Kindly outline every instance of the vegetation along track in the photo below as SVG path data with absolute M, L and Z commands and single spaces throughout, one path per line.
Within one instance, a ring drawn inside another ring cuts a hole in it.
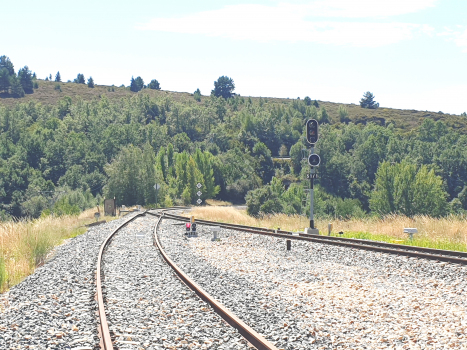
M 428 248 L 388 243 L 375 241 L 347 238 L 328 236 L 314 235 L 299 233 L 298 235 L 288 231 L 246 226 L 245 225 L 229 224 L 203 220 L 197 220 L 198 223 L 213 226 L 218 226 L 257 234 L 268 235 L 287 239 L 307 241 L 348 247 L 352 248 L 382 252 L 390 254 L 403 255 L 413 257 L 467 265 L 467 253 L 463 252 Z M 188 218 L 171 214 L 166 214 L 166 216 L 179 220 L 188 221 Z
M 222 344 L 228 348 L 246 348 L 250 346 L 245 338 L 258 349 L 277 349 L 275 347 L 234 315 L 221 304 L 210 296 L 173 263 L 164 251 L 157 238 L 157 229 L 161 220 L 161 215 L 165 209 L 155 213 L 145 212 L 130 219 L 112 232 L 101 246 L 97 268 L 97 284 L 100 325 L 101 347 L 106 350 L 124 347 L 145 348 L 169 348 L 173 346 L 202 346 L 216 348 Z M 144 214 L 151 214 L 159 217 L 154 228 L 154 237 L 150 235 L 149 226 L 154 224 L 154 220 L 149 220 Z M 229 327 L 203 302 L 194 294 L 196 293 L 211 306 L 221 317 L 236 329 Z M 171 269 L 173 269 L 186 286 L 174 275 Z M 153 245 L 161 252 L 159 256 Z M 195 293 L 188 291 L 187 286 L 191 288 Z

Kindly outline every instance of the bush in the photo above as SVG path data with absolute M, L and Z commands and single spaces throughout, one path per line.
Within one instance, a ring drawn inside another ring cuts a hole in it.
M 351 120 L 348 117 L 348 111 L 345 107 L 341 106 L 339 106 L 338 111 L 339 119 L 341 123 L 347 123 Z
M 57 90 L 61 92 L 61 87 L 59 83 L 55 84 L 55 85 L 54 89 Z

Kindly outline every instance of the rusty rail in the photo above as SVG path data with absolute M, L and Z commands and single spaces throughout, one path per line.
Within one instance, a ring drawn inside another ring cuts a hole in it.
M 467 265 L 467 252 L 462 252 L 436 249 L 380 242 L 356 239 L 327 236 L 311 235 L 301 233 L 297 236 L 288 231 L 280 230 L 276 233 L 273 229 L 253 227 L 235 224 L 229 224 L 198 219 L 196 222 L 200 224 L 218 226 L 229 229 L 233 229 L 252 233 L 265 235 L 288 239 L 315 242 L 352 248 L 386 253 L 426 259 Z M 188 222 L 188 218 L 171 214 L 166 214 L 166 217 Z
M 223 305 L 216 300 L 189 277 L 170 259 L 163 249 L 157 235 L 157 229 L 165 214 L 160 216 L 154 229 L 154 245 L 157 246 L 163 258 L 172 268 L 182 281 L 202 299 L 211 305 L 216 312 L 228 323 L 235 328 L 255 347 L 260 350 L 278 350 L 275 346 L 254 330 L 242 321 Z
M 102 284 L 101 267 L 102 258 L 104 251 L 110 240 L 120 229 L 124 227 L 129 223 L 139 217 L 145 215 L 145 212 L 143 212 L 138 214 L 126 221 L 112 232 L 104 241 L 101 246 L 99 252 L 97 261 L 96 274 L 96 297 L 98 305 L 99 327 L 100 345 L 101 349 L 108 350 L 114 350 L 113 346 L 108 325 L 106 316 L 102 288 Z

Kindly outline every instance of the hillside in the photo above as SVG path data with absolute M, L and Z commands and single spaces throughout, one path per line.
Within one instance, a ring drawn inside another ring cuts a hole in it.
M 158 90 L 145 89 L 137 93 L 130 91 L 127 87 L 122 87 L 99 85 L 95 85 L 95 88 L 88 88 L 86 84 L 66 83 L 60 83 L 61 90 L 55 89 L 57 83 L 53 81 L 37 80 L 39 85 L 38 89 L 35 89 L 33 94 L 27 94 L 22 98 L 5 97 L 5 95 L 0 95 L 0 104 L 10 108 L 19 103 L 26 103 L 31 101 L 38 102 L 44 105 L 55 105 L 59 100 L 65 96 L 70 96 L 74 103 L 80 96 L 84 101 L 97 100 L 105 95 L 109 101 L 116 101 L 124 98 L 128 98 L 137 94 L 143 94 L 152 97 L 170 96 L 174 101 L 181 101 L 191 97 L 194 94 L 183 92 L 177 92 Z M 350 121 L 357 124 L 371 122 L 381 125 L 393 123 L 396 128 L 405 129 L 412 129 L 420 125 L 425 118 L 444 121 L 447 125 L 464 133 L 467 133 L 467 118 L 458 115 L 454 115 L 431 111 L 405 110 L 381 107 L 375 110 L 362 108 L 357 104 L 348 104 L 324 101 L 318 100 L 319 106 L 325 107 L 333 123 L 338 122 L 338 108 L 343 105 L 348 111 L 348 117 Z M 253 101 L 262 99 L 270 102 L 288 104 L 294 100 L 288 99 L 260 97 L 251 97 Z M 209 97 L 203 95 L 202 101 Z
M 419 214 L 435 216 L 465 213 L 467 208 L 467 118 L 439 113 L 380 108 L 375 110 L 364 109 L 357 105 L 298 99 L 233 96 L 228 98 L 146 89 L 136 93 L 126 88 L 103 86 L 91 88 L 83 84 L 40 81 L 34 93 L 18 99 L 0 98 L 0 219 L 29 216 L 72 214 L 101 202 L 103 198 L 116 198 L 119 204 L 163 205 L 193 204 L 213 198 L 234 203 L 247 203 L 249 214 L 260 215 L 275 213 L 302 214 L 308 211 L 307 195 L 309 166 L 306 160 L 309 146 L 304 139 L 304 124 L 307 119 L 316 118 L 320 124 L 319 139 L 314 150 L 321 157 L 316 184 L 314 207 L 317 216 L 342 217 L 357 217 L 395 213 L 411 216 Z M 287 157 L 288 161 L 273 161 L 278 157 Z M 158 192 L 154 191 L 154 183 L 161 185 Z M 199 182 L 201 187 L 199 196 L 197 186 Z

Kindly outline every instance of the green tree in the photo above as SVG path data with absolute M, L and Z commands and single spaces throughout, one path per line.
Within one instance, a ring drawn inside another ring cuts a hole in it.
M 433 170 L 429 171 L 427 167 L 423 165 L 417 170 L 417 166 L 404 161 L 400 163 L 392 165 L 388 161 L 381 163 L 376 174 L 375 186 L 370 198 L 370 209 L 378 214 L 382 215 L 394 213 L 403 214 L 408 216 L 419 215 L 441 216 L 447 213 L 448 207 L 446 199 L 447 195 L 443 188 L 443 183 L 441 177 L 435 175 Z
M 3 55 L 4 56 L 0 56 L 0 70 L 5 69 L 7 70 L 9 76 L 11 76 L 15 75 L 14 66 L 10 59 L 7 56 Z
M 93 78 L 90 76 L 88 80 L 87 84 L 89 88 L 94 88 L 95 86 L 95 84 Z
M 264 184 L 269 183 L 274 175 L 274 170 L 273 163 L 271 155 L 271 152 L 264 143 L 259 142 L 254 145 L 252 150 L 252 154 L 258 162 L 258 166 L 256 167 L 257 173 L 263 181 Z
M 160 86 L 159 82 L 155 79 L 154 79 L 148 84 L 148 88 L 150 89 L 154 89 L 159 90 L 161 89 Z
M 85 78 L 83 74 L 79 73 L 78 72 L 77 79 L 76 77 L 73 81 L 74 83 L 85 84 L 86 82 L 85 83 Z
M 304 101 L 306 105 L 306 106 L 310 106 L 312 103 L 312 101 L 310 97 L 308 96 L 307 95 L 304 99 Z
M 229 98 L 233 96 L 233 91 L 235 87 L 233 79 L 226 76 L 222 76 L 218 78 L 218 80 L 214 82 L 214 88 L 211 92 L 211 94 L 215 95 L 217 97 Z
M 137 92 L 143 89 L 144 87 L 144 83 L 143 79 L 139 76 L 135 79 L 132 77 L 130 85 L 130 90 L 134 92 Z
M 0 92 L 8 93 L 10 86 L 10 76 L 7 68 L 0 68 Z
M 55 82 L 61 82 L 61 77 L 59 71 L 56 73 L 55 80 Z
M 132 145 L 123 148 L 113 162 L 107 166 L 105 170 L 109 178 L 106 186 L 104 190 L 105 195 L 109 198 L 115 197 L 119 203 L 130 205 L 151 203 L 155 203 L 155 193 L 153 187 L 156 181 L 154 164 L 155 160 L 154 153 L 150 144 L 145 144 L 143 151 Z
M 33 91 L 34 86 L 33 84 L 32 73 L 29 69 L 28 66 L 24 66 L 26 67 L 20 69 L 18 72 L 18 78 L 23 89 L 25 93 L 31 94 Z
M 319 121 L 321 124 L 330 123 L 330 119 L 328 114 L 327 111 L 324 106 L 320 109 Z
M 11 95 L 14 97 L 19 98 L 24 97 L 25 93 L 22 86 L 20 81 L 16 76 L 12 76 L 10 79 L 10 84 Z
M 363 97 L 360 101 L 360 106 L 363 108 L 373 109 L 377 109 L 379 107 L 379 103 L 376 103 L 374 100 L 374 96 L 371 92 L 367 91 L 368 92 L 365 92 Z
M 201 93 L 199 87 L 194 93 L 194 99 L 199 102 L 201 101 Z

